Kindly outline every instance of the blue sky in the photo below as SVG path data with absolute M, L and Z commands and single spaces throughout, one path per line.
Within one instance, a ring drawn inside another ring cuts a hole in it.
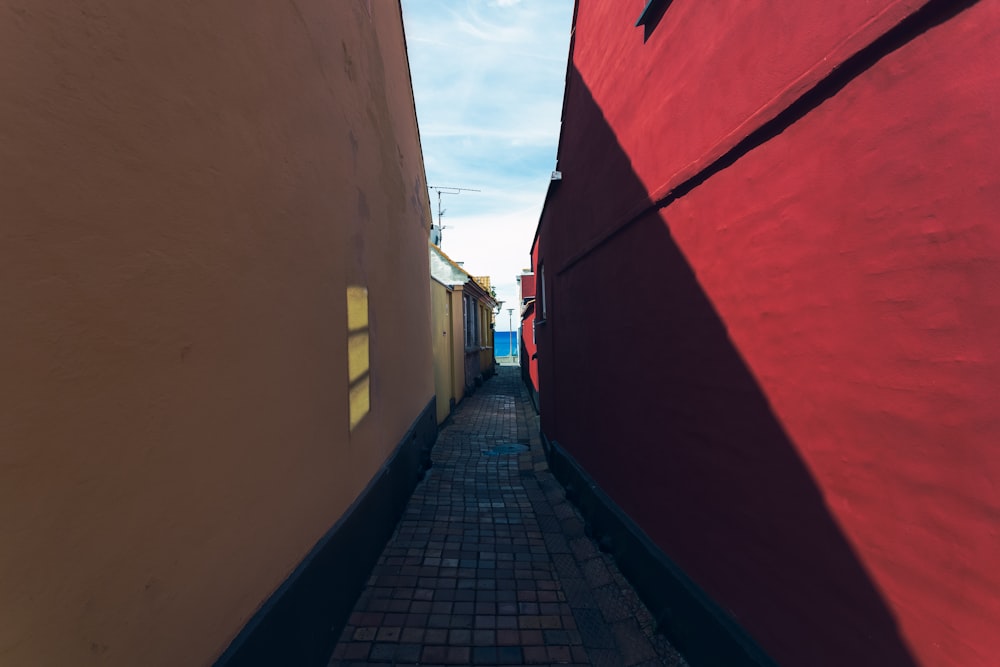
M 428 185 L 479 189 L 483 191 L 442 196 L 444 227 L 442 249 L 474 275 L 489 275 L 506 307 L 517 305 L 515 276 L 530 265 L 529 250 L 555 160 L 574 0 L 402 0 L 409 56 Z M 507 330 L 507 312 L 497 319 L 497 330 Z M 431 191 L 432 211 L 437 219 L 437 198 Z

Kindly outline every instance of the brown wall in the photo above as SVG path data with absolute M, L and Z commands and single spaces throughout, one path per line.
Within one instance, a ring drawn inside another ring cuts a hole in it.
M 0 0 L 0 511 L 0 665 L 208 665 L 356 497 L 432 395 L 425 187 L 398 4 L 349 2 L 133 3 Z M 350 284 L 368 287 L 371 412 L 351 433 L 348 426 L 346 289 Z

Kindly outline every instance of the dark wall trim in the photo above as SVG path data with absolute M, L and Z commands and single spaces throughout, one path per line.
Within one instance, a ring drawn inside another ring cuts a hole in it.
M 657 621 L 659 629 L 684 656 L 693 667 L 778 667 L 739 625 L 734 621 L 669 558 L 596 484 L 578 462 L 555 441 L 549 441 L 543 432 L 542 438 L 551 471 L 565 487 L 567 498 L 579 508 L 591 534 L 604 551 L 609 552 Z
M 430 453 L 437 436 L 436 401 L 432 398 L 382 467 L 340 519 L 320 540 L 289 577 L 254 615 L 217 661 L 214 667 L 270 667 L 276 665 L 295 667 L 325 667 L 339 635 L 378 558 L 392 534 L 415 487 L 430 464 Z
M 531 401 L 533 407 L 536 414 L 540 414 L 539 397 L 538 391 L 529 383 L 528 388 L 529 397 Z

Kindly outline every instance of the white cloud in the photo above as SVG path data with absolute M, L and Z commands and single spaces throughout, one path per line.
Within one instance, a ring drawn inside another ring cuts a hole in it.
M 515 277 L 524 269 L 530 267 L 530 249 L 537 222 L 538 208 L 533 204 L 521 208 L 452 218 L 445 217 L 442 248 L 453 259 L 464 262 L 464 268 L 474 275 L 489 275 L 497 291 L 497 298 L 504 301 L 504 308 L 513 307 L 519 312 L 517 287 Z M 507 330 L 507 318 L 499 318 L 498 330 Z M 533 193 L 531 199 L 539 201 L 543 193 Z
M 402 0 L 409 56 L 428 180 L 431 185 L 466 187 L 483 191 L 442 196 L 444 215 L 443 250 L 475 275 L 489 275 L 507 305 L 517 302 L 515 276 L 529 265 L 529 251 L 552 169 L 555 163 L 573 5 L 573 0 L 547 0 L 531 3 L 515 0 Z M 437 199 L 431 192 L 432 210 L 437 218 Z M 506 331 L 506 319 L 501 317 L 497 327 Z

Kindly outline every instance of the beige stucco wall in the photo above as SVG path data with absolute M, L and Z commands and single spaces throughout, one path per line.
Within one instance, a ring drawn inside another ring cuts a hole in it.
M 0 665 L 210 665 L 247 620 L 356 497 L 433 394 L 429 312 L 426 193 L 397 2 L 351 2 L 133 3 L 0 0 Z M 372 411 L 351 433 L 347 424 L 346 288 L 368 287 Z
M 492 315 L 492 310 L 487 304 L 479 303 L 479 310 L 482 345 L 483 349 L 480 352 L 480 370 L 485 374 L 492 372 L 494 365 L 494 337 Z
M 464 286 L 454 286 L 451 298 L 451 331 L 454 332 L 452 339 L 452 396 L 457 405 L 465 397 L 465 343 L 464 314 L 463 308 Z
M 450 412 L 449 399 L 454 397 L 453 380 L 453 356 L 452 352 L 454 333 L 452 326 L 452 317 L 451 306 L 452 290 L 435 280 L 430 280 L 432 312 L 431 337 L 433 349 L 434 378 L 435 394 L 437 400 L 436 417 L 439 424 L 445 420 Z

